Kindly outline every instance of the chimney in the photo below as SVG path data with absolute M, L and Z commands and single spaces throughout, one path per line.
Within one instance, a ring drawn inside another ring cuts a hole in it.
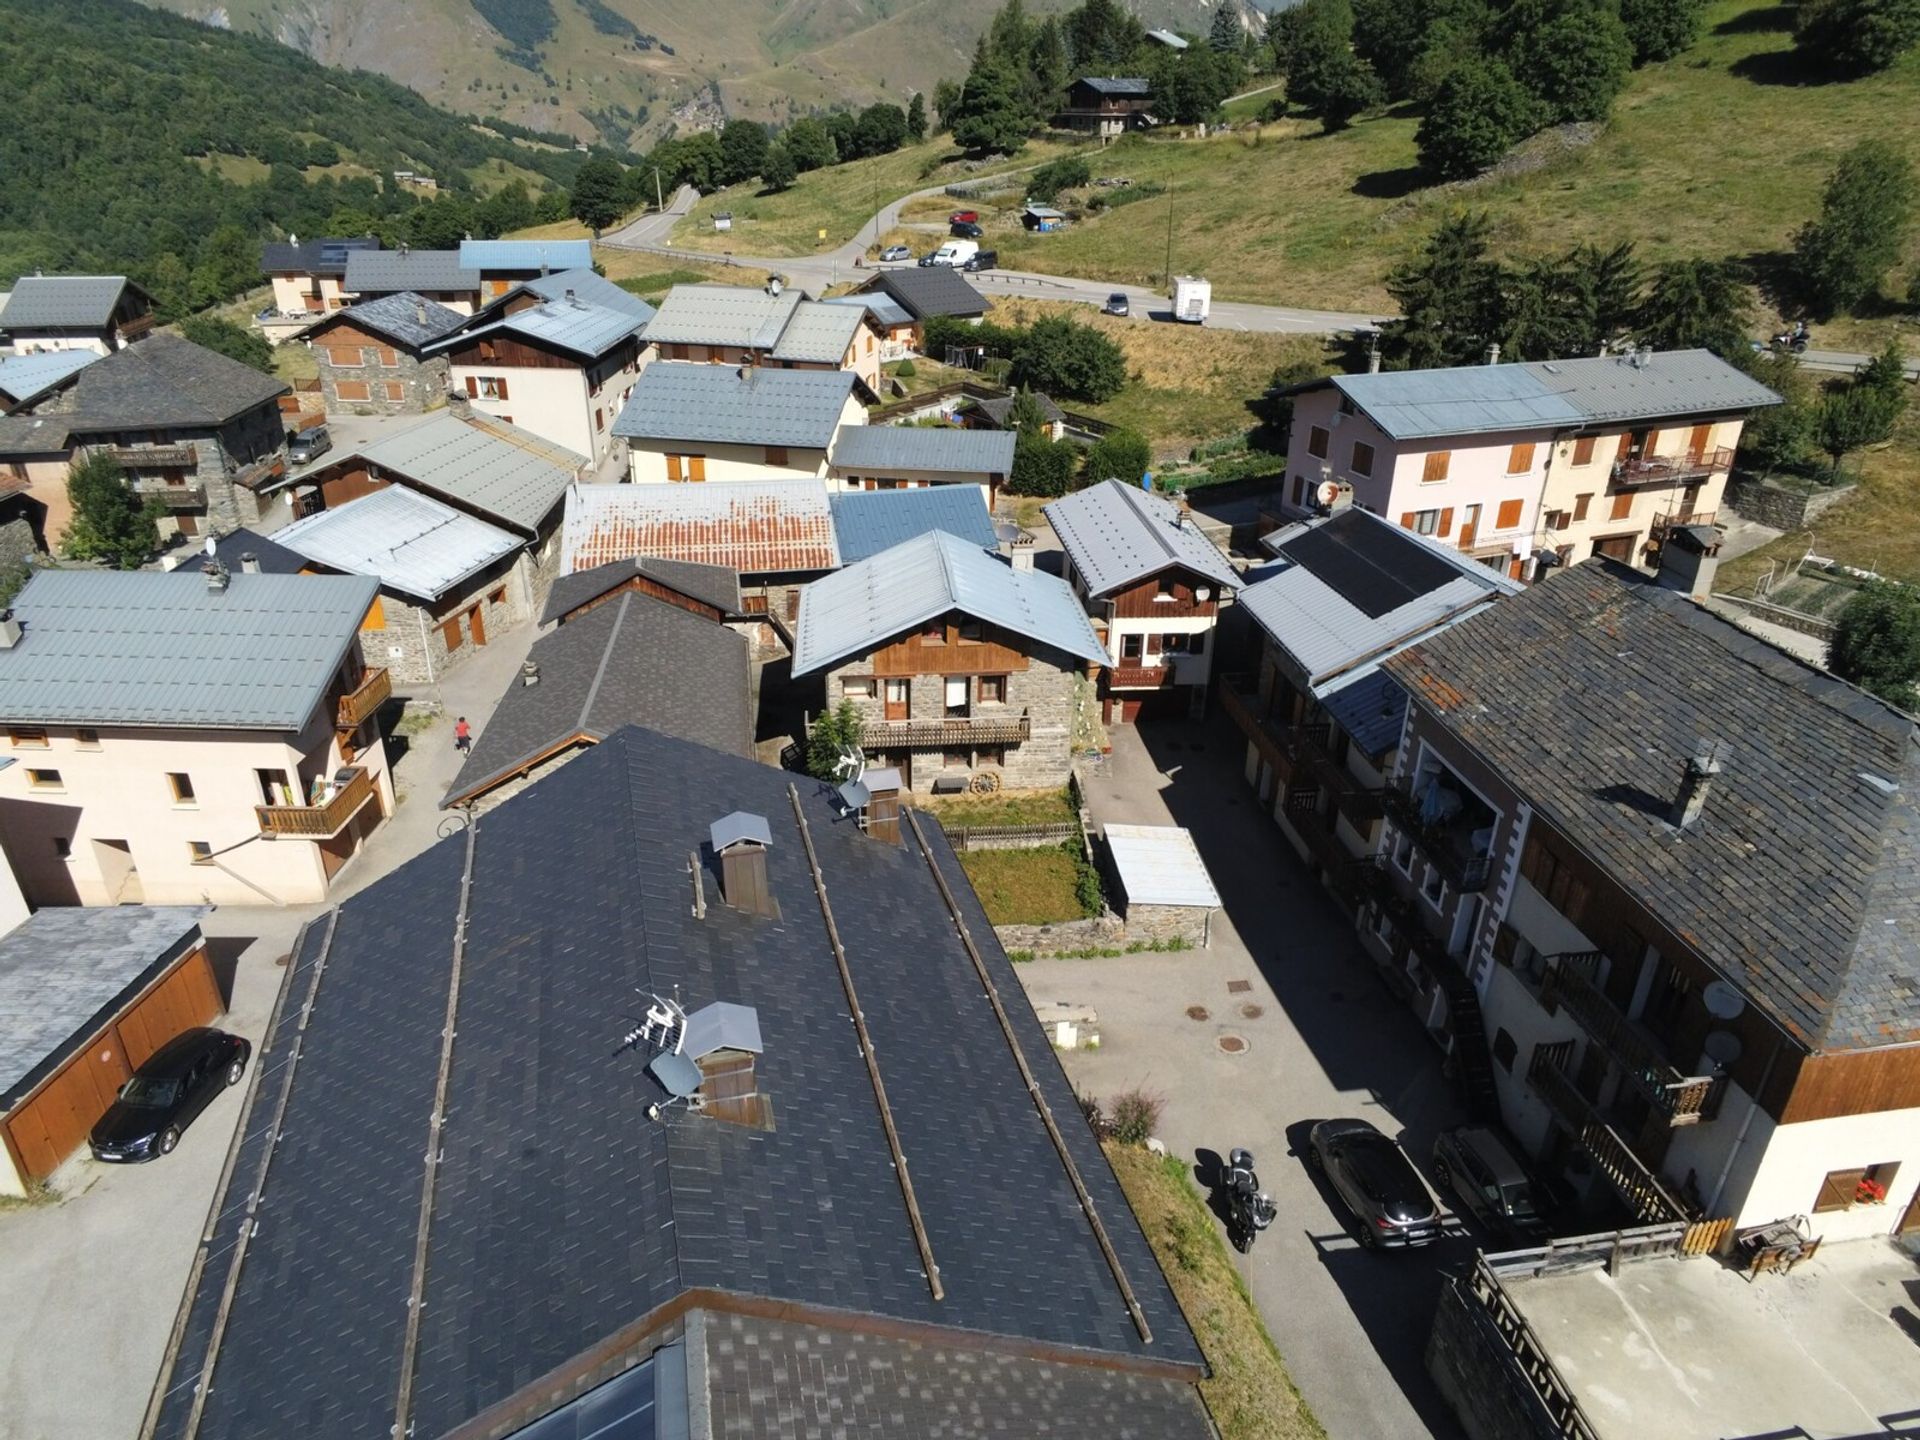
M 887 767 L 868 771 L 862 778 L 870 796 L 864 813 L 864 828 L 871 837 L 892 844 L 900 844 L 900 773 L 897 768 Z
M 722 898 L 733 909 L 774 919 L 779 918 L 779 907 L 771 891 L 767 863 L 767 852 L 771 844 L 770 828 L 766 817 L 735 811 L 710 826 L 710 843 L 721 868 Z
M 226 566 L 217 560 L 209 560 L 203 567 L 207 592 L 213 595 L 221 595 L 227 591 L 229 584 L 229 572 Z
M 1379 372 L 1381 363 L 1380 340 L 1380 333 L 1377 329 L 1369 332 L 1369 339 L 1367 369 L 1367 373 L 1374 374 Z
M 410 248 L 408 242 L 402 241 L 399 247 L 399 255 L 404 258 L 409 254 Z
M 297 248 L 299 244 L 297 233 L 289 232 L 289 245 L 293 247 Z
M 424 298 L 416 298 L 415 307 L 415 319 L 417 324 L 423 327 L 427 326 L 429 322 L 429 315 Z
M 0 649 L 13 649 L 20 643 L 23 633 L 22 625 L 14 616 L 12 610 L 8 609 L 0 613 Z
M 1659 548 L 1657 583 L 1664 588 L 1677 591 L 1697 600 L 1703 600 L 1711 594 L 1716 576 L 1722 533 L 1710 524 L 1681 524 L 1672 525 Z
M 540 680 L 540 667 L 537 661 L 527 660 L 521 665 L 521 683 L 524 688 L 529 688 L 538 684 Z
M 1484 355 L 1484 363 L 1489 366 L 1498 365 L 1500 358 L 1501 346 L 1496 342 L 1488 345 Z
M 575 308 L 581 308 L 580 303 L 577 299 L 575 290 L 571 288 L 567 288 L 564 292 L 564 299 L 567 304 Z
M 257 555 L 251 551 L 242 553 L 240 558 L 242 572 L 249 574 L 261 574 L 261 567 Z
M 1722 742 L 1702 738 L 1697 741 L 1694 754 L 1683 766 L 1677 793 L 1669 814 L 1670 822 L 1678 828 L 1690 828 L 1700 817 L 1708 797 L 1714 777 L 1720 774 L 1727 748 Z
M 742 362 L 736 370 L 737 378 L 743 382 L 748 380 L 752 369 L 750 357 L 743 357 Z

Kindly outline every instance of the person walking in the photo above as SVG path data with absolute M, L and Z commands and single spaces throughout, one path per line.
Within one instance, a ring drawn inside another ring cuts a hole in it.
M 457 719 L 455 730 L 455 747 L 458 752 L 464 754 L 469 752 L 471 743 L 471 730 L 466 717 L 462 716 Z

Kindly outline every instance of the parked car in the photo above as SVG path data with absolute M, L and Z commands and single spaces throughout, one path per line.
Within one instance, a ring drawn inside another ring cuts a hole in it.
M 1309 1136 L 1308 1164 L 1322 1171 L 1337 1196 L 1359 1222 L 1360 1243 L 1367 1248 L 1405 1248 L 1429 1244 L 1440 1236 L 1440 1220 L 1436 1205 L 1411 1163 L 1393 1141 L 1362 1119 L 1332 1119 L 1315 1124 Z
M 1103 307 L 1104 313 L 1114 316 L 1125 317 L 1130 316 L 1130 304 L 1127 295 L 1123 292 L 1113 292 L 1108 297 Z
M 949 215 L 949 224 L 969 224 L 978 222 L 979 216 L 975 210 L 959 210 Z
M 1497 1131 L 1486 1127 L 1464 1127 L 1443 1133 L 1436 1139 L 1432 1160 L 1435 1182 L 1498 1238 L 1525 1246 L 1543 1242 L 1551 1232 L 1542 1214 L 1538 1189 L 1524 1166 Z
M 897 261 L 912 258 L 912 253 L 907 246 L 899 244 L 886 246 L 880 253 L 879 257 L 880 261 Z
M 929 257 L 922 260 L 921 265 L 962 267 L 979 252 L 978 242 L 968 239 L 951 239 L 943 244 Z
M 966 271 L 976 272 L 994 269 L 997 265 L 997 251 L 987 249 L 979 251 L 964 262 L 961 268 Z
M 984 236 L 984 229 L 977 223 L 969 221 L 953 222 L 950 226 L 950 234 L 957 238 L 978 240 Z
M 296 434 L 289 443 L 288 457 L 291 464 L 298 466 L 309 464 L 332 448 L 331 438 L 326 425 L 317 425 Z
M 115 1163 L 141 1163 L 173 1152 L 184 1130 L 219 1093 L 243 1079 L 252 1046 L 246 1039 L 215 1029 L 202 1027 L 187 1030 L 153 1053 L 122 1087 L 116 1099 L 89 1134 L 89 1147 L 96 1160 Z

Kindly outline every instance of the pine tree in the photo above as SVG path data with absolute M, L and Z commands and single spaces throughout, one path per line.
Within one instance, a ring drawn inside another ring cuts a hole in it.
M 1386 286 L 1402 315 L 1382 332 L 1388 357 L 1409 368 L 1419 368 L 1476 363 L 1498 331 L 1502 276 L 1499 265 L 1489 256 L 1490 219 L 1484 213 L 1468 212 L 1444 220 L 1416 260 L 1393 271 Z
M 1245 33 L 1244 26 L 1235 6 L 1235 0 L 1217 0 L 1213 13 L 1209 32 L 1208 45 L 1215 53 L 1237 55 L 1242 52 Z
M 907 128 L 910 138 L 916 143 L 923 141 L 926 137 L 928 126 L 928 119 L 925 98 L 921 93 L 915 92 L 911 97 L 906 113 Z
M 1801 229 L 1794 242 L 1798 269 L 1808 300 L 1817 313 L 1827 315 L 1853 307 L 1874 293 L 1905 248 L 1914 202 L 1913 170 L 1906 158 L 1882 140 L 1866 140 L 1857 145 L 1840 160 L 1826 186 L 1819 218 Z

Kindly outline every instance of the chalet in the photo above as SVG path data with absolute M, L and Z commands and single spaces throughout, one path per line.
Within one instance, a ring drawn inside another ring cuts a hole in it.
M 698 283 L 673 287 L 647 327 L 647 339 L 664 359 L 803 370 L 848 370 L 857 375 L 871 398 L 877 398 L 880 383 L 881 331 L 862 306 L 829 304 L 808 299 L 802 292 L 770 286 L 763 290 Z
M 829 473 L 829 452 L 841 427 L 864 425 L 867 413 L 854 389 L 857 376 L 846 370 L 783 370 L 744 365 L 737 367 L 661 359 L 644 369 L 612 430 L 628 442 L 631 479 L 636 483 L 768 480 L 782 478 L 826 479 Z
M 488 304 L 524 282 L 563 271 L 590 269 L 593 263 L 590 240 L 462 240 L 457 252 L 460 266 L 478 272 L 480 304 Z
M 823 708 L 851 700 L 861 715 L 868 754 L 899 771 L 904 790 L 1051 788 L 1067 783 L 1077 690 L 1108 657 L 1066 582 L 1035 570 L 1019 570 L 959 538 L 937 531 L 916 537 L 805 586 L 801 594 L 791 671 L 795 679 L 820 676 Z
M 272 288 L 272 305 L 255 317 L 255 323 L 270 342 L 276 345 L 294 337 L 317 318 L 350 305 L 356 297 L 344 286 L 349 255 L 358 250 L 380 250 L 378 237 L 368 236 L 300 242 L 295 235 L 284 242 L 269 242 L 262 247 L 262 270 Z
M 362 301 L 405 292 L 417 294 L 468 316 L 481 304 L 481 278 L 479 270 L 463 263 L 457 250 L 413 250 L 404 245 L 394 250 L 355 250 L 348 255 L 343 290 Z
M 886 364 L 909 358 L 920 352 L 922 332 L 919 321 L 899 303 L 883 293 L 866 292 L 824 299 L 820 303 L 828 305 L 855 306 L 864 310 L 879 339 L 879 361 Z
M 124 276 L 48 276 L 37 274 L 19 277 L 0 311 L 0 333 L 18 356 L 69 350 L 89 350 L 104 357 L 150 334 L 154 325 L 152 296 Z
M 1238 571 L 1212 541 L 1191 524 L 1182 505 L 1114 478 L 1048 504 L 1043 510 L 1065 551 L 1065 577 L 1092 618 L 1106 652 L 1102 692 L 1103 718 L 1127 723 L 1150 711 L 1197 715 L 1204 711 L 1215 651 L 1214 639 L 1221 604 L 1243 585 Z
M 948 316 L 971 321 L 981 319 L 990 308 L 990 302 L 954 268 L 949 266 L 912 267 L 885 270 L 861 286 L 858 293 L 865 295 L 884 295 L 921 325 L 934 316 Z
M 1088 76 L 1077 79 L 1069 86 L 1065 107 L 1055 116 L 1056 126 L 1091 133 L 1105 139 L 1111 139 L 1150 123 L 1153 97 L 1150 81 L 1141 77 Z
M 400 292 L 336 309 L 297 332 L 309 344 L 318 361 L 323 394 L 328 413 L 420 414 L 444 404 L 449 382 L 447 359 L 433 345 L 465 324 L 468 317 L 413 292 Z
M 1014 433 L 936 427 L 858 424 L 841 426 L 830 450 L 829 478 L 836 487 L 875 491 L 963 485 L 976 487 L 989 508 L 1012 469 L 1016 437 Z
M 389 673 L 362 652 L 361 627 L 376 598 L 373 582 L 356 578 L 231 573 L 214 564 L 205 572 L 39 572 L 13 601 L 9 645 L 0 646 L 0 719 L 10 764 L 0 770 L 0 837 L 27 899 L 36 905 L 201 904 L 304 904 L 324 899 L 330 879 L 393 807 L 394 797 L 376 713 L 391 691 Z
M 1637 349 L 1623 356 L 1334 376 L 1297 388 L 1287 463 L 1286 514 L 1304 517 L 1339 495 L 1521 580 L 1596 555 L 1631 563 L 1645 562 L 1674 525 L 1713 522 L 1745 419 L 1756 409 L 1780 403 L 1781 397 L 1704 349 L 1658 353 Z

